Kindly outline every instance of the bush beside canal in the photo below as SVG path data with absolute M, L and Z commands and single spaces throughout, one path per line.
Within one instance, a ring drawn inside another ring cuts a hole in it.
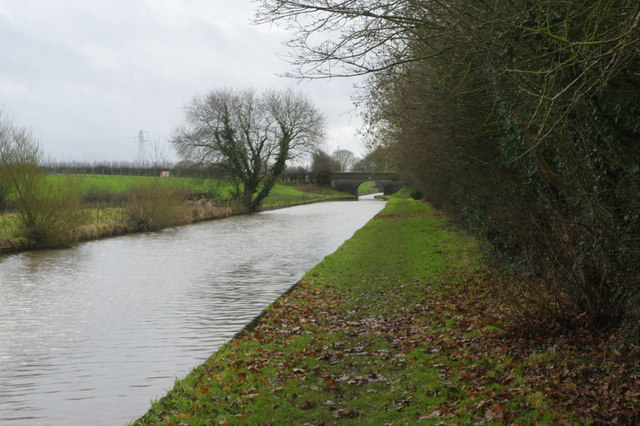
M 453 228 L 446 218 L 437 211 L 406 194 L 391 199 L 386 208 L 333 254 L 306 274 L 292 290 L 277 300 L 253 323 L 183 379 L 176 380 L 174 388 L 135 424 L 306 424 L 527 423 L 637 422 L 640 385 L 637 373 L 637 351 L 622 351 L 616 334 L 597 336 L 578 331 L 548 335 L 524 334 L 516 328 L 502 289 L 517 284 L 482 264 L 481 248 L 475 239 Z

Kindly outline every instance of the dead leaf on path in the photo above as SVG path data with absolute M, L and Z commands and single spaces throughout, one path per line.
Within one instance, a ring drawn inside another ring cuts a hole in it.
M 310 410 L 314 408 L 315 408 L 316 404 L 313 402 L 309 401 L 305 401 L 299 408 L 302 410 Z
M 334 391 L 338 389 L 338 387 L 335 379 L 331 378 L 332 377 L 327 377 L 325 380 L 325 390 L 328 391 Z
M 359 412 L 358 412 L 354 410 L 349 410 L 339 409 L 335 411 L 335 415 L 338 417 L 343 418 L 349 418 L 354 419 L 358 417 L 359 417 Z
M 499 403 L 493 405 L 487 409 L 484 416 L 487 421 L 504 420 L 504 415 L 505 403 Z

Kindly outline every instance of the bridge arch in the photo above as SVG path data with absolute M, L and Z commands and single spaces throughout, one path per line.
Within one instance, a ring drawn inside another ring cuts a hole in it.
M 405 186 L 396 174 L 392 173 L 379 173 L 357 172 L 352 172 L 350 173 L 332 173 L 331 186 L 338 190 L 349 193 L 355 196 L 358 196 L 358 188 L 363 182 L 373 181 L 377 184 L 382 187 L 385 195 L 393 194 Z

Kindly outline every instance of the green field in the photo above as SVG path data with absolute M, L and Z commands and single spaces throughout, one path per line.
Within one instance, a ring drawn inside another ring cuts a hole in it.
M 231 197 L 234 188 L 231 182 L 214 179 L 186 178 L 170 177 L 172 178 L 162 178 L 146 176 L 100 175 L 82 175 L 78 174 L 68 175 L 53 174 L 47 176 L 47 179 L 55 185 L 61 185 L 65 184 L 69 181 L 79 189 L 85 196 L 89 196 L 99 194 L 111 194 L 123 196 L 133 188 L 154 182 L 160 182 L 164 185 L 172 187 L 183 188 L 191 192 L 199 194 L 210 195 L 222 199 L 227 199 Z

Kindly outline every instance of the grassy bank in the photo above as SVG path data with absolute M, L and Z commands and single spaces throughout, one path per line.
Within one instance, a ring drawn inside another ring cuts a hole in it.
M 251 327 L 247 328 L 186 377 L 176 381 L 175 387 L 135 424 L 334 424 L 526 423 L 632 422 L 637 419 L 640 384 L 633 360 L 625 366 L 609 335 L 595 340 L 580 335 L 519 337 L 506 331 L 510 323 L 496 290 L 504 286 L 503 279 L 484 270 L 477 241 L 451 227 L 445 218 L 425 204 L 402 197 L 394 197 L 384 210 L 333 254 L 314 268 L 288 293 L 273 303 Z
M 153 230 L 224 217 L 245 212 L 243 208 L 232 199 L 233 187 L 229 182 L 212 179 L 180 178 L 161 179 L 154 177 L 83 175 L 48 175 L 45 183 L 54 188 L 73 187 L 80 201 L 73 211 L 76 216 L 71 237 L 64 233 L 64 242 L 58 244 L 54 235 L 44 245 L 30 240 L 21 226 L 17 213 L 9 209 L 4 210 L 0 219 L 0 253 L 4 253 L 51 246 L 65 246 L 74 241 L 84 241 L 135 232 Z M 269 209 L 320 201 L 345 198 L 350 196 L 330 188 L 313 185 L 288 185 L 277 183 L 262 206 Z M 51 212 L 39 212 L 44 219 L 51 218 Z

